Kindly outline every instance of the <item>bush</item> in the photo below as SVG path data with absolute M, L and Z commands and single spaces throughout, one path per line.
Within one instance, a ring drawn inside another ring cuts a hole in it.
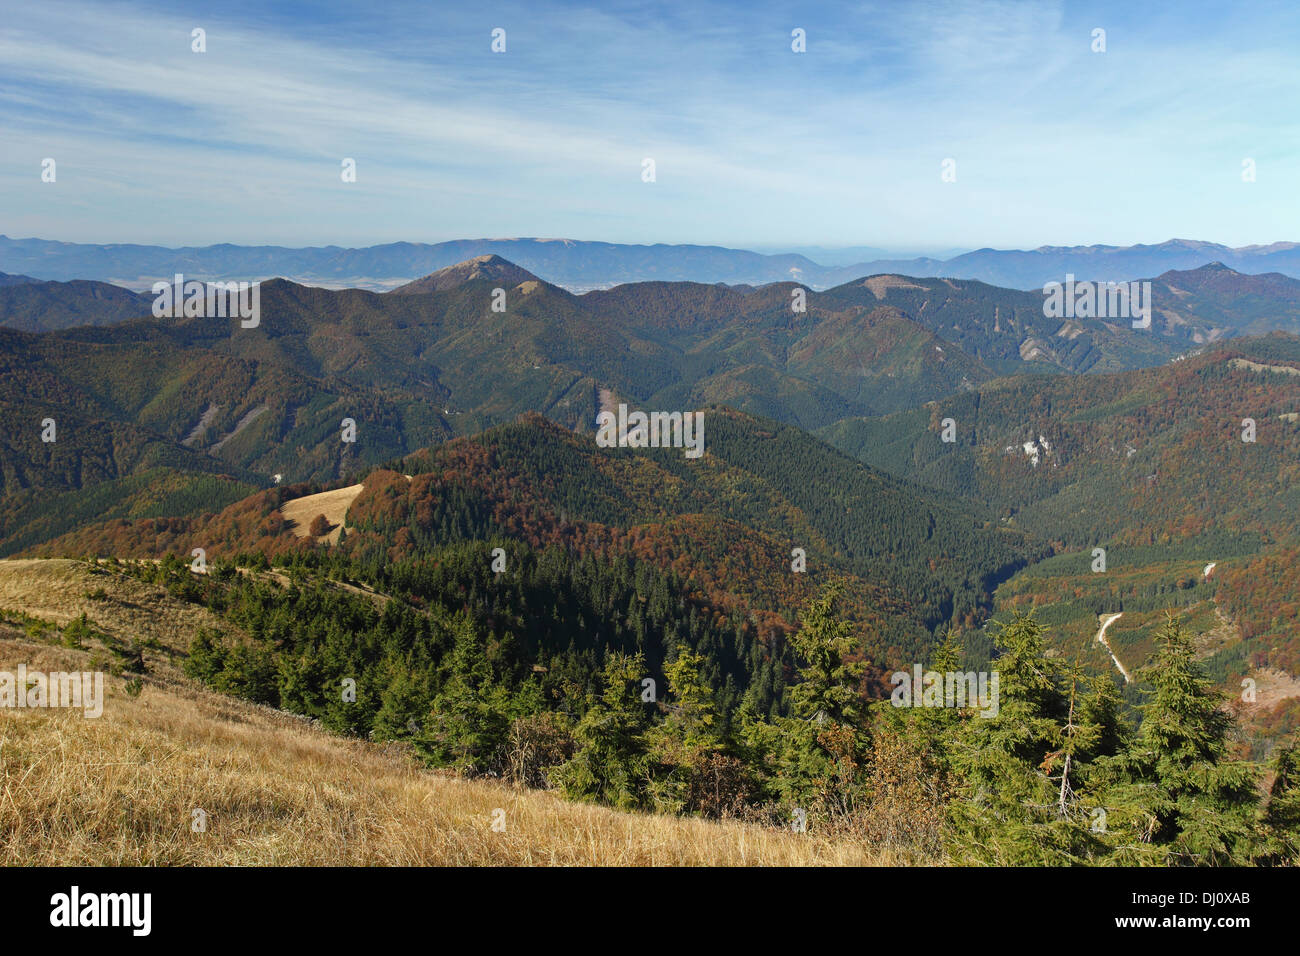
M 555 712 L 545 712 L 517 718 L 510 726 L 507 749 L 506 778 L 517 787 L 550 789 L 549 770 L 567 761 L 574 753 L 574 743 L 566 718 Z
M 79 648 L 83 647 L 85 640 L 94 636 L 94 632 L 89 623 L 86 613 L 84 611 L 79 617 L 69 622 L 63 629 L 63 640 L 68 647 Z
M 755 799 L 755 788 L 749 772 L 740 759 L 721 753 L 709 752 L 701 755 L 691 773 L 686 810 L 708 817 L 722 819 L 744 817 L 747 805 Z
M 871 794 L 854 821 L 862 836 L 874 845 L 916 851 L 925 856 L 937 857 L 941 852 L 944 820 L 950 795 L 948 783 L 933 756 L 924 746 L 901 735 L 882 729 L 875 735 L 868 779 Z

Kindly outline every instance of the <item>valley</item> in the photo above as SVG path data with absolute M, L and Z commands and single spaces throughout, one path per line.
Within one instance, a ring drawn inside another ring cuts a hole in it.
M 869 466 L 916 484 L 894 490 L 909 509 L 936 491 L 960 502 L 972 531 L 1016 544 L 983 576 L 931 590 L 896 560 L 909 549 L 868 509 L 867 549 L 828 524 L 827 476 L 845 467 L 804 446 L 771 453 L 759 485 L 713 472 L 730 447 L 766 448 L 778 433 L 729 411 L 697 476 L 673 466 L 648 482 L 627 471 L 599 499 L 591 496 L 616 458 L 579 482 L 570 462 L 568 490 L 535 489 L 531 515 L 521 525 L 519 493 L 483 489 L 483 506 L 501 514 L 482 529 L 566 541 L 576 522 L 595 521 L 609 544 L 644 520 L 669 521 L 654 532 L 676 539 L 685 523 L 741 520 L 773 570 L 727 586 L 725 604 L 768 594 L 753 610 L 790 621 L 778 568 L 791 546 L 858 580 L 863 619 L 876 621 L 876 647 L 890 647 L 896 633 L 914 656 L 944 620 L 966 629 L 972 654 L 988 653 L 977 626 L 998 610 L 1033 605 L 1072 632 L 1092 614 L 1156 606 L 1182 558 L 1223 561 L 1216 582 L 1169 594 L 1223 602 L 1239 615 L 1247 602 L 1273 599 L 1238 594 L 1245 569 L 1294 544 L 1299 515 L 1290 467 L 1300 450 L 1293 422 L 1300 398 L 1283 373 L 1300 372 L 1300 350 L 1288 336 L 1228 340 L 1184 354 L 1186 338 L 1220 334 L 1190 317 L 1254 284 L 1256 301 L 1293 295 L 1289 280 L 1243 276 L 1217 264 L 1155 282 L 1156 327 L 1148 332 L 1088 319 L 1048 319 L 1042 296 L 957 280 L 876 276 L 804 296 L 805 313 L 790 310 L 791 283 L 752 288 L 650 281 L 574 296 L 488 254 L 383 294 L 306 288 L 279 280 L 263 283 L 264 320 L 256 330 L 199 318 L 137 321 L 35 336 L 10 333 L 0 404 L 12 420 L 56 418 L 64 440 L 51 446 L 8 436 L 0 484 L 0 553 L 159 556 L 169 549 L 290 551 L 322 514 L 325 543 L 372 538 L 371 474 L 414 473 L 406 514 L 442 497 L 405 458 L 518 418 L 538 412 L 574 437 L 531 423 L 538 446 L 591 442 L 597 412 L 626 402 L 640 408 L 729 408 L 808 429 Z M 794 520 L 757 518 L 762 510 L 683 490 L 703 481 L 725 487 L 784 489 Z M 1108 547 L 1111 569 L 1089 581 L 1040 572 L 1075 549 Z M 1279 621 L 1263 631 L 1283 640 L 1254 665 L 1296 668 L 1297 636 Z M 1230 441 L 1221 422 L 1250 414 L 1263 424 L 1255 446 Z M 1219 651 L 1228 670 L 1241 669 L 1264 636 L 1249 626 L 1245 644 Z M 929 558 L 931 568 L 978 561 L 968 547 Z M 698 562 L 660 562 L 713 579 L 717 552 Z M 651 509 L 602 504 L 645 486 Z M 537 481 L 551 466 L 525 457 L 508 465 Z M 1113 610 L 1081 596 L 1115 579 Z M 931 430 L 940 419 L 956 422 L 958 441 L 945 445 Z M 799 463 L 822 459 L 828 471 L 795 480 Z M 356 442 L 338 441 L 338 420 L 358 421 Z M 1163 541 L 1177 560 L 1149 564 Z M 495 288 L 505 288 L 506 312 L 490 308 Z M 1126 556 L 1132 549 L 1151 554 L 1134 567 Z M 114 369 L 145 370 L 127 382 Z
M 574 295 L 490 254 L 381 294 L 263 282 L 260 321 L 140 318 L 42 332 L 0 329 L 0 409 L 8 422 L 57 423 L 52 443 L 34 426 L 0 433 L 0 613 L 28 640 L 74 655 L 96 642 L 111 655 L 100 662 L 184 725 L 218 740 L 229 731 L 195 703 L 213 692 L 310 721 L 311 749 L 364 745 L 345 759 L 388 760 L 403 793 L 431 778 L 483 800 L 507 776 L 517 813 L 543 789 L 637 814 L 685 814 L 772 834 L 793 799 L 817 821 L 819 862 L 864 840 L 886 859 L 940 863 L 952 849 L 940 763 L 900 792 L 885 784 L 886 747 L 938 762 L 946 746 L 888 711 L 890 675 L 935 661 L 977 669 L 1012 667 L 1017 641 L 1051 673 L 1102 682 L 1091 705 L 1122 745 L 1179 640 L 1213 686 L 1230 697 L 1232 755 L 1271 767 L 1300 723 L 1300 599 L 1292 572 L 1300 542 L 1300 338 L 1266 324 L 1234 327 L 1222 304 L 1244 283 L 1281 309 L 1290 287 L 1216 266 L 1153 281 L 1153 327 L 1047 314 L 1042 296 L 962 280 L 870 275 L 821 292 L 788 282 L 756 287 L 652 281 Z M 598 413 L 667 421 L 678 413 L 708 420 L 697 449 L 600 440 Z M 375 860 L 530 860 L 539 849 L 397 849 L 373 832 Z M 647 679 L 677 703 L 629 710 L 617 689 Z M 113 705 L 129 738 L 156 732 L 121 688 Z M 141 859 L 212 859 L 173 842 L 131 849 Z M 721 830 L 712 849 L 677 849 L 675 860 L 736 860 Z M 321 856 L 302 848 L 240 860 L 331 860 L 327 829 Z M 844 753 L 810 729 L 828 717 L 847 734 Z M 1081 837 L 1082 859 L 1128 851 Z M 615 860 L 644 851 L 611 843 Z

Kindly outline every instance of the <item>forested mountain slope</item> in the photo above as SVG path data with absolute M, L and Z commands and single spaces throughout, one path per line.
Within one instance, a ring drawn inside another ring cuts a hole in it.
M 884 470 L 996 510 L 1002 524 L 1054 542 L 1060 555 L 1024 571 L 998 591 L 999 608 L 1035 608 L 1064 635 L 1070 648 L 1109 668 L 1109 658 L 1094 638 L 1100 614 L 1125 612 L 1109 635 L 1118 656 L 1135 668 L 1155 652 L 1154 636 L 1168 607 L 1186 616 L 1215 676 L 1234 688 L 1245 675 L 1278 688 L 1271 704 L 1288 699 L 1295 724 L 1300 686 L 1289 688 L 1286 675 L 1300 675 L 1300 428 L 1300 340 L 1279 333 L 1264 338 L 1232 340 L 1161 368 L 1096 376 L 1005 379 L 924 407 L 883 418 L 840 423 L 822 432 L 833 444 Z M 953 424 L 955 442 L 941 440 L 944 420 Z
M 797 429 L 718 407 L 705 410 L 705 455 L 694 461 L 677 449 L 605 449 L 538 416 L 432 448 L 363 477 L 364 489 L 349 508 L 341 552 L 367 562 L 396 561 L 452 544 L 515 541 L 533 548 L 552 546 L 611 557 L 628 553 L 685 579 L 701 602 L 760 616 L 764 631 L 789 629 L 791 609 L 810 594 L 808 580 L 842 576 L 855 582 L 849 605 L 864 628 L 863 641 L 877 662 L 917 654 L 930 643 L 930 632 L 950 621 L 973 623 L 983 618 L 998 584 L 1045 550 L 1017 532 L 998 528 L 984 515 L 864 467 Z M 200 548 L 215 558 L 258 549 L 279 554 L 310 546 L 293 535 L 279 511 L 281 503 L 310 489 L 299 486 L 269 490 L 205 519 L 120 521 L 90 526 L 32 550 L 43 555 L 157 556 Z M 804 551 L 807 571 L 796 570 L 795 548 Z

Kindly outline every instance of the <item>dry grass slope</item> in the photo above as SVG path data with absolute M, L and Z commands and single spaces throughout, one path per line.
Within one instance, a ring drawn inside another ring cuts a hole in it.
M 207 609 L 171 598 L 163 588 L 114 573 L 93 574 L 85 561 L 66 559 L 0 559 L 0 610 L 19 611 L 63 627 L 84 613 L 99 629 L 126 643 L 151 638 L 162 659 L 149 656 L 150 665 L 171 665 L 178 654 L 186 652 L 197 630 L 203 626 L 232 633 L 232 629 Z M 104 596 L 97 598 L 91 595 L 101 589 Z
M 631 814 L 565 802 L 547 793 L 514 791 L 502 785 L 440 776 L 421 770 L 407 756 L 358 741 L 340 740 L 290 717 L 229 700 L 200 689 L 149 684 L 137 699 L 126 696 L 121 679 L 110 678 L 104 716 L 94 721 L 74 712 L 0 710 L 0 864 L 19 865 L 781 865 L 889 863 L 865 847 L 735 824 Z M 0 668 L 12 670 L 20 660 L 46 671 L 84 666 L 84 654 L 15 640 L 0 641 Z M 206 832 L 191 831 L 194 809 L 207 812 Z M 494 832 L 490 824 L 496 809 L 505 810 L 505 832 Z
M 362 483 L 351 486 L 306 496 L 286 502 L 281 509 L 282 516 L 293 523 L 293 533 L 301 539 L 309 535 L 311 522 L 317 516 L 323 514 L 333 529 L 328 534 L 318 537 L 316 541 L 337 544 L 345 521 L 348 508 L 363 489 Z
M 181 678 L 168 653 L 145 651 L 150 674 L 139 697 L 128 696 L 123 679 L 107 676 L 103 717 L 89 720 L 78 711 L 0 709 L 0 864 L 15 865 L 864 865 L 900 862 L 865 845 L 738 824 L 625 813 L 563 801 L 549 793 L 513 790 L 503 785 L 439 775 L 423 769 L 401 750 L 335 737 L 297 718 L 218 695 Z M 114 595 L 134 607 L 86 600 L 90 617 L 100 628 L 123 626 L 119 617 L 147 608 L 131 625 L 153 647 L 175 647 L 197 611 L 135 582 L 93 574 L 77 562 L 1 562 L 0 606 L 66 622 L 82 611 L 80 593 L 107 580 Z M 90 652 L 33 642 L 14 627 L 0 626 L 0 670 L 13 671 L 20 662 L 44 671 L 85 669 Z M 193 810 L 206 812 L 206 832 L 192 832 Z M 495 833 L 491 824 L 496 809 L 504 810 L 505 831 Z

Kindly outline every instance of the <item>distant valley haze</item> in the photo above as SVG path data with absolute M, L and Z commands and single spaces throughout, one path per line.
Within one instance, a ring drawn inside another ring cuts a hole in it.
M 276 277 L 329 288 L 353 287 L 384 291 L 471 258 L 495 254 L 556 285 L 578 292 L 630 282 L 673 281 L 759 285 L 775 282 L 797 282 L 818 290 L 877 274 L 973 279 L 1008 288 L 1039 289 L 1070 274 L 1081 280 L 1124 282 L 1218 262 L 1246 274 L 1278 273 L 1300 279 L 1300 242 L 1276 242 L 1232 248 L 1218 243 L 1175 239 L 1154 245 L 1045 247 L 1028 250 L 979 249 L 942 259 L 929 257 L 857 259 L 842 265 L 831 249 L 781 253 L 688 244 L 633 244 L 537 238 L 466 239 L 437 243 L 398 242 L 362 248 L 215 245 L 177 248 L 124 244 L 86 244 L 37 239 L 12 239 L 0 234 L 0 273 L 49 280 L 93 279 L 141 292 L 180 273 L 201 280 L 259 280 Z

